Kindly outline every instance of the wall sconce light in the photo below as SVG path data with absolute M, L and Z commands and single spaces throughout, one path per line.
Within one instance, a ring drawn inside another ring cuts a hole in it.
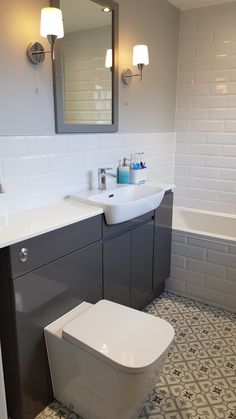
M 133 74 L 131 70 L 129 69 L 124 69 L 122 72 L 122 80 L 125 84 L 129 84 L 131 81 L 133 77 L 140 77 L 140 81 L 142 81 L 142 77 L 143 69 L 144 65 L 148 65 L 149 64 L 149 60 L 148 47 L 145 45 L 135 45 L 133 48 L 133 65 L 137 65 L 139 72 L 139 74 Z
M 55 44 L 57 39 L 64 37 L 64 30 L 63 26 L 62 13 L 60 9 L 52 7 L 46 7 L 41 10 L 41 14 L 40 33 L 41 36 L 47 38 L 51 46 L 51 51 L 46 51 L 41 43 L 37 42 L 30 43 L 27 48 L 27 55 L 30 61 L 31 62 L 36 65 L 44 61 L 46 53 L 51 53 L 52 60 L 56 59 L 55 58 Z
M 113 65 L 112 60 L 112 49 L 107 49 L 106 54 L 105 63 L 105 67 L 111 69 Z

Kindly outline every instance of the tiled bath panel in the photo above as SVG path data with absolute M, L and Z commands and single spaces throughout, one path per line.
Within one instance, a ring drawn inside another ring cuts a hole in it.
M 166 289 L 182 296 L 195 299 L 204 303 L 210 304 L 226 310 L 236 311 L 236 245 L 229 240 L 208 238 L 202 235 L 180 231 L 176 231 L 172 233 L 171 274 L 166 283 Z
M 139 419 L 236 419 L 236 314 L 225 311 L 169 293 L 164 293 L 146 308 L 147 312 L 160 317 L 170 322 L 175 330 L 175 338 L 170 350 L 168 357 L 165 362 L 162 373 L 153 391 L 146 400 L 143 411 Z M 55 401 L 41 413 L 37 417 L 37 419 L 52 419 L 56 418 L 81 419 L 77 415 Z

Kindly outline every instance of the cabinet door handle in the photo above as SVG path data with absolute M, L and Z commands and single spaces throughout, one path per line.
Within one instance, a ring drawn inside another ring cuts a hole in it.
M 27 261 L 28 259 L 29 252 L 27 248 L 22 248 L 21 251 L 20 250 L 18 257 L 19 255 L 19 260 L 23 263 Z

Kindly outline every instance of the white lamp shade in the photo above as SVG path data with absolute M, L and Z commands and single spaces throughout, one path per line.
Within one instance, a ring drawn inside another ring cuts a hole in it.
M 46 37 L 49 35 L 54 35 L 58 37 L 56 38 L 63 38 L 64 36 L 64 30 L 63 26 L 62 13 L 60 9 L 52 7 L 46 7 L 41 10 L 41 19 L 40 30 L 40 34 L 42 37 Z
M 111 68 L 113 64 L 112 61 L 112 49 L 107 49 L 106 53 L 105 66 L 107 68 Z
M 133 48 L 133 65 L 143 64 L 148 66 L 149 62 L 148 47 L 145 45 L 135 45 Z

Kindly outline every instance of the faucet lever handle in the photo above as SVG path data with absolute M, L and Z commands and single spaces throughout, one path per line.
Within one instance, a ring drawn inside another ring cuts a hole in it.
M 109 167 L 105 167 L 103 168 L 98 168 L 98 173 L 101 174 L 105 174 L 107 170 L 111 170 L 113 169 Z

